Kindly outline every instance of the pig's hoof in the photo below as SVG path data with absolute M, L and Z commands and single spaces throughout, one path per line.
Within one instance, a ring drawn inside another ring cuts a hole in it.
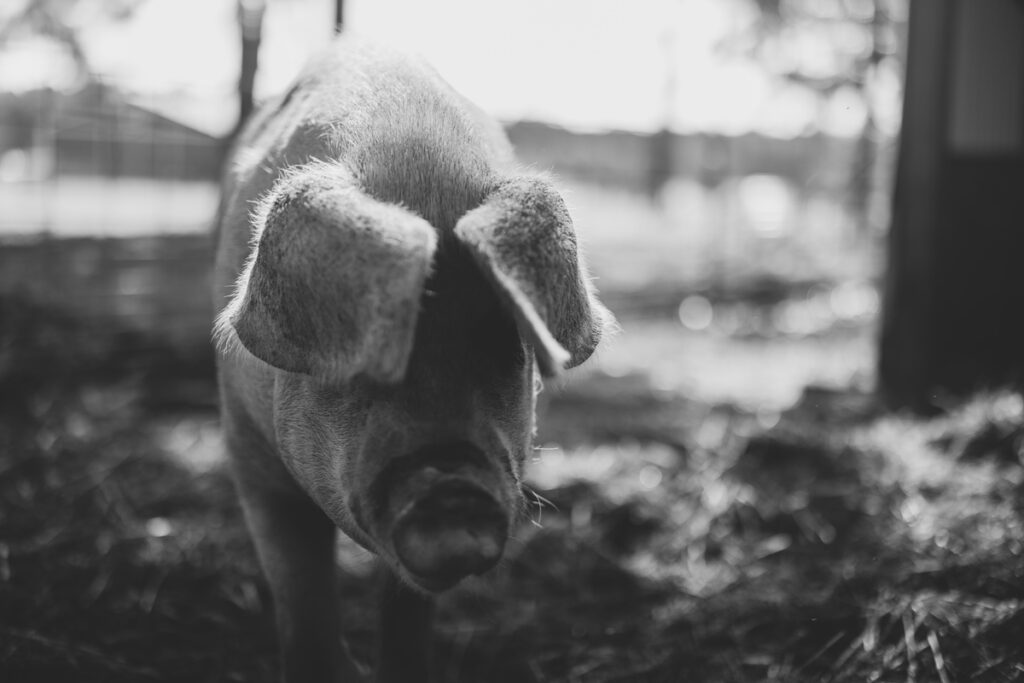
M 450 587 L 466 576 L 482 573 L 494 566 L 501 557 L 507 537 L 509 524 L 507 516 L 497 501 L 487 492 L 475 485 L 459 481 L 439 484 L 405 510 L 396 523 L 393 534 L 393 540 L 398 557 L 406 569 L 429 588 L 439 590 Z

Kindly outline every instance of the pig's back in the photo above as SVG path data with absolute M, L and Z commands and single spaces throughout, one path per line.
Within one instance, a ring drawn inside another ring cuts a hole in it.
M 339 39 L 307 66 L 288 93 L 263 107 L 247 125 L 235 147 L 225 179 L 218 254 L 217 287 L 222 296 L 216 307 L 221 309 L 249 251 L 250 230 L 249 213 L 255 201 L 269 190 L 284 168 L 317 160 L 338 160 L 349 168 L 368 194 L 381 201 L 400 204 L 428 220 L 438 231 L 449 231 L 460 216 L 481 203 L 497 177 L 514 163 L 511 148 L 500 126 L 456 92 L 427 64 L 383 47 L 348 37 Z

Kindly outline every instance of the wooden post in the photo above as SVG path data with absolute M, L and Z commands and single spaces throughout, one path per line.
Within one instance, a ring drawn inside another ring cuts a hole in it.
M 254 90 L 262 32 L 262 24 L 266 6 L 265 0 L 237 0 L 237 13 L 241 42 L 241 60 L 238 86 L 239 102 L 239 115 L 233 136 L 239 132 L 254 108 Z

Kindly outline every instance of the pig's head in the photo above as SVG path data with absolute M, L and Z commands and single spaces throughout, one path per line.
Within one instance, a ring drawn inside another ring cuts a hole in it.
M 340 528 L 380 556 L 410 584 L 424 590 L 440 590 L 494 565 L 500 558 L 511 526 L 523 508 L 519 477 L 532 445 L 536 372 L 550 376 L 584 361 L 593 351 L 610 316 L 594 297 L 578 254 L 574 231 L 563 201 L 545 180 L 520 176 L 494 182 L 480 204 L 440 230 L 404 208 L 371 199 L 341 166 L 318 165 L 293 171 L 280 179 L 256 215 L 255 247 L 234 296 L 217 323 L 221 346 L 239 345 L 274 369 L 274 431 L 278 450 L 295 479 Z

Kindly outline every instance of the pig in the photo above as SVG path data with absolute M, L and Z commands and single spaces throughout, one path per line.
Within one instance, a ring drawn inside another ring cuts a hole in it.
M 218 315 L 214 326 L 224 438 L 233 480 L 272 595 L 285 682 L 363 681 L 341 640 L 334 578 L 337 529 L 379 557 L 393 583 L 383 596 L 377 681 L 426 681 L 431 597 L 493 567 L 501 559 L 511 528 L 523 515 L 522 468 L 532 450 L 538 377 L 552 377 L 588 359 L 614 318 L 594 295 L 566 204 L 549 179 L 520 169 L 502 129 L 419 60 L 357 38 L 340 37 L 304 70 L 288 93 L 259 110 L 237 139 L 229 157 L 218 220 L 214 294 Z

